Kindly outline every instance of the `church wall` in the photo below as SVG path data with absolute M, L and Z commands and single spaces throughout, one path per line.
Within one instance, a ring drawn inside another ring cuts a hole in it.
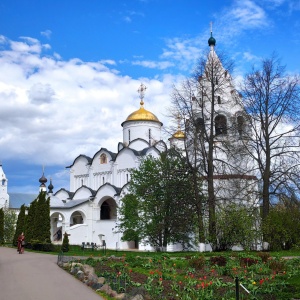
M 87 159 L 83 157 L 78 157 L 80 158 L 77 158 L 73 166 L 71 167 L 70 172 L 70 192 L 75 192 L 80 186 L 85 185 L 89 186 L 89 168 Z
M 105 152 L 102 152 L 94 158 L 92 165 L 89 171 L 89 179 L 90 177 L 89 187 L 90 187 L 95 190 L 98 190 L 99 187 L 106 183 L 110 183 L 113 184 L 113 174 L 114 162 L 110 161 L 111 157 L 105 153 Z M 107 157 L 106 163 L 101 163 L 100 160 L 100 155 L 102 154 L 104 153 L 108 156 Z

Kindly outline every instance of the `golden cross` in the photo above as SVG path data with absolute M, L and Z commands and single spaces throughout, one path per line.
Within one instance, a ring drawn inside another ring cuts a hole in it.
M 142 82 L 138 90 L 139 95 L 140 93 L 140 98 L 141 102 L 140 100 L 140 105 L 143 105 L 144 103 L 143 99 L 144 99 L 145 92 L 147 88 Z

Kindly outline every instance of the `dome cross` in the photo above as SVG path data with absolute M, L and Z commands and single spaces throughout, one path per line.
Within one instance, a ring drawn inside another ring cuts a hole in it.
M 142 82 L 137 92 L 140 94 L 140 98 L 141 102 L 140 100 L 140 105 L 143 105 L 144 103 L 143 98 L 144 100 L 145 92 L 147 88 Z

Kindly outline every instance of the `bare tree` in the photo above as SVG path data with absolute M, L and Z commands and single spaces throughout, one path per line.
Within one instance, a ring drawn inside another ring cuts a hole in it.
M 212 36 L 209 40 L 210 50 L 206 57 L 200 60 L 193 75 L 182 84 L 181 88 L 174 88 L 173 99 L 173 115 L 180 114 L 185 132 L 185 141 L 184 145 L 185 155 L 190 168 L 195 175 L 195 193 L 197 193 L 197 183 L 199 186 L 199 177 L 204 183 L 207 194 L 207 207 L 200 196 L 198 205 L 202 210 L 199 220 L 204 219 L 203 208 L 207 208 L 208 216 L 210 242 L 215 246 L 217 245 L 216 226 L 216 205 L 218 200 L 240 200 L 246 197 L 245 183 L 253 182 L 255 177 L 251 175 L 252 167 L 247 163 L 245 147 L 246 142 L 241 141 L 246 137 L 248 119 L 241 101 L 241 96 L 235 89 L 230 73 L 232 66 L 232 62 L 228 61 L 224 56 L 218 57 L 214 50 L 215 40 Z M 199 236 L 201 242 L 204 238 L 204 234 Z
M 299 193 L 299 178 L 300 174 L 299 163 L 299 154 L 300 104 L 299 76 L 286 75 L 285 71 L 285 67 L 281 65 L 277 56 L 274 53 L 270 58 L 262 60 L 259 69 L 253 68 L 252 72 L 246 76 L 241 89 L 247 113 L 251 116 L 251 135 L 249 135 L 247 148 L 255 161 L 257 169 L 257 175 L 260 181 L 263 210 L 263 220 L 267 218 L 272 200 L 281 194 L 291 195 L 292 192 Z

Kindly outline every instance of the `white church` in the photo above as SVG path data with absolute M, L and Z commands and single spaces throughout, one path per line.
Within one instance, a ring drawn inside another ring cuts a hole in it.
M 56 232 L 60 230 L 69 234 L 70 244 L 94 243 L 101 246 L 105 240 L 106 248 L 124 250 L 128 249 L 153 250 L 149 245 L 144 245 L 141 241 L 139 244 L 132 241 L 125 242 L 120 240 L 122 236 L 116 229 L 118 214 L 117 208 L 127 189 L 127 185 L 130 180 L 131 169 L 138 168 L 142 157 L 150 155 L 157 158 L 161 152 L 167 149 L 167 145 L 161 138 L 162 124 L 156 115 L 144 108 L 145 87 L 142 83 L 139 89 L 140 99 L 140 108 L 129 115 L 121 125 L 123 132 L 123 141 L 117 145 L 117 152 L 113 152 L 103 147 L 91 157 L 80 155 L 67 167 L 70 172 L 70 190 L 62 188 L 54 193 L 51 179 L 47 192 L 50 197 L 51 231 L 51 236 L 54 242 L 60 243 L 61 241 L 56 241 L 57 237 Z M 215 134 L 221 137 L 226 135 L 240 139 L 242 130 L 230 123 L 241 124 L 246 127 L 246 120 L 243 116 L 244 109 L 231 80 L 230 75 L 226 74 L 228 78 L 228 87 L 219 98 L 214 110 Z M 9 196 L 7 192 L 7 179 L 1 166 L 0 170 L 1 182 L 0 207 L 6 205 L 12 208 L 20 208 L 9 204 Z M 224 181 L 240 181 L 254 182 L 255 176 L 251 172 L 226 178 L 216 174 L 220 180 L 220 187 Z M 185 141 L 189 137 L 179 129 L 169 140 L 171 147 L 183 147 Z M 210 52 L 209 57 L 216 59 L 215 46 L 215 40 L 210 37 L 209 42 Z M 40 190 L 47 190 L 47 180 L 43 175 L 40 179 Z M 169 245 L 166 251 L 177 251 L 181 250 L 179 245 Z M 208 118 L 205 122 L 209 122 Z

